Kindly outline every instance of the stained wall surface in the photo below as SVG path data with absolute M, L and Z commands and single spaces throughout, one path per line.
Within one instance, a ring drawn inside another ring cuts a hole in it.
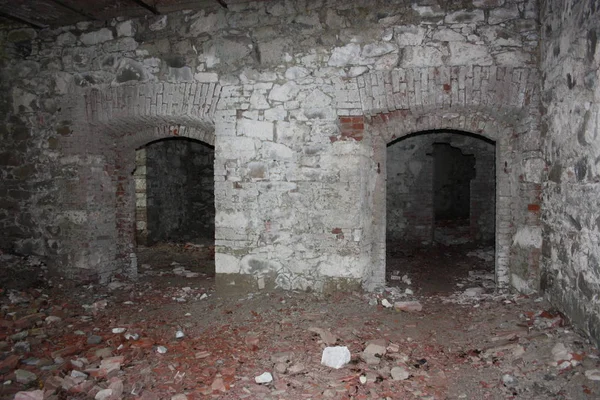
M 542 49 L 541 68 L 544 74 L 542 103 L 544 108 L 543 126 L 544 138 L 543 153 L 546 164 L 543 176 L 543 234 L 534 238 L 542 243 L 543 266 L 541 288 L 557 306 L 592 337 L 596 344 L 600 346 L 600 306 L 597 299 L 600 289 L 600 196 L 598 161 L 600 154 L 599 140 L 600 124 L 600 54 L 598 43 L 600 35 L 600 4 L 596 1 L 546 1 L 542 2 L 541 16 L 542 28 Z
M 145 19 L 82 23 L 53 30 L 11 29 L 0 31 L 2 47 L 2 122 L 0 134 L 7 157 L 3 157 L 0 220 L 3 249 L 46 256 L 50 267 L 71 278 L 106 281 L 116 272 L 136 274 L 129 262 L 135 239 L 135 150 L 152 141 L 171 136 L 190 137 L 214 146 L 216 271 L 219 288 L 250 290 L 275 286 L 287 289 L 335 290 L 383 285 L 385 274 L 385 145 L 397 138 L 423 130 L 454 129 L 487 136 L 499 147 L 496 240 L 497 281 L 502 289 L 512 285 L 524 290 L 537 286 L 535 260 L 512 272 L 510 260 L 527 258 L 538 242 L 523 244 L 514 238 L 520 230 L 537 230 L 537 220 L 529 218 L 539 199 L 539 188 L 524 171 L 525 165 L 540 165 L 537 53 L 539 42 L 535 0 L 416 1 L 313 1 L 254 2 L 192 12 L 182 12 Z

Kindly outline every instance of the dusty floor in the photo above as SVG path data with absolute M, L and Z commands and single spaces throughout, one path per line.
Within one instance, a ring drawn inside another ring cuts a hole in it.
M 428 252 L 390 253 L 390 287 L 379 293 L 352 293 L 327 296 L 311 293 L 284 292 L 258 293 L 242 296 L 224 296 L 213 292 L 212 247 L 165 245 L 139 250 L 140 276 L 138 282 L 114 282 L 108 287 L 93 285 L 75 287 L 65 281 L 48 281 L 36 261 L 0 255 L 6 271 L 28 271 L 30 289 L 8 279 L 3 280 L 0 350 L 1 398 L 38 399 L 105 398 L 119 399 L 323 399 L 600 399 L 600 382 L 589 378 L 600 378 L 598 353 L 542 300 L 494 293 L 488 249 L 438 247 Z M 348 346 L 353 359 L 340 370 L 321 365 L 322 350 L 329 345 Z M 394 302 L 417 299 L 423 310 L 409 313 L 395 309 Z M 258 385 L 254 379 L 265 372 L 272 373 L 273 382 Z M 370 342 L 381 347 L 375 356 L 362 353 Z

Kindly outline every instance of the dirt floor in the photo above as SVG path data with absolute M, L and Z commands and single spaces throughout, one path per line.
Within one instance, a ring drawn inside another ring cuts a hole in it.
M 443 245 L 426 251 L 389 251 L 389 287 L 376 293 L 348 293 L 326 296 L 315 293 L 285 292 L 262 292 L 236 296 L 214 293 L 213 247 L 167 244 L 138 250 L 139 278 L 136 282 L 114 280 L 109 286 L 92 285 L 78 286 L 63 280 L 48 280 L 43 266 L 36 260 L 0 255 L 4 271 L 12 272 L 21 284 L 4 279 L 1 298 L 0 345 L 0 398 L 13 399 L 214 399 L 589 399 L 600 398 L 600 364 L 597 351 L 542 299 L 495 293 L 493 281 L 493 250 Z M 338 370 L 321 364 L 324 348 L 345 345 L 352 356 L 349 362 Z M 27 275 L 30 288 L 22 284 Z

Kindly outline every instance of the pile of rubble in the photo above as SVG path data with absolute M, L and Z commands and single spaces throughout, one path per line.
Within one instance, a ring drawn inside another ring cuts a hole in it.
M 600 397 L 600 364 L 597 351 L 570 329 L 564 318 L 541 299 L 534 300 L 523 296 L 494 294 L 487 272 L 472 271 L 458 292 L 445 296 L 419 296 L 410 276 L 399 276 L 398 286 L 383 288 L 374 293 L 339 293 L 328 297 L 317 293 L 281 292 L 257 292 L 242 297 L 222 296 L 214 292 L 212 281 L 202 276 L 186 278 L 187 267 L 173 264 L 169 277 L 142 273 L 138 282 L 113 281 L 108 287 L 89 285 L 75 287 L 64 281 L 52 282 L 41 275 L 41 287 L 4 291 L 1 296 L 0 345 L 0 397 L 22 399 L 165 399 L 182 400 L 209 396 L 227 399 L 354 398 L 419 398 L 423 399 L 520 397 L 555 398 L 566 395 Z M 484 289 L 485 293 L 469 290 L 472 286 Z

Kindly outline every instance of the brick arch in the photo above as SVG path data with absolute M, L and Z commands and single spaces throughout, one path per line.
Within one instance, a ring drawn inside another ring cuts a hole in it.
M 148 136 L 148 141 L 171 136 L 183 136 L 193 138 L 214 145 L 214 115 L 222 87 L 217 83 L 151 83 L 125 85 L 103 89 L 87 89 L 83 94 L 85 102 L 79 106 L 85 108 L 79 112 L 91 129 L 104 131 L 117 139 L 133 140 L 141 146 L 142 136 Z
M 372 191 L 367 194 L 372 205 L 373 220 L 372 225 L 372 274 L 365 278 L 367 287 L 372 287 L 385 283 L 386 241 L 386 144 L 407 135 L 425 131 L 444 130 L 462 131 L 478 135 L 494 141 L 496 145 L 496 281 L 499 288 L 506 289 L 509 284 L 509 264 L 512 235 L 511 207 L 515 204 L 515 177 L 511 166 L 517 162 L 513 149 L 513 143 L 518 134 L 527 131 L 531 122 L 529 114 L 536 114 L 536 72 L 531 69 L 503 67 L 432 67 L 373 72 L 356 78 L 362 110 L 353 109 L 345 116 L 340 116 L 340 134 L 330 140 L 355 140 L 371 147 L 374 175 Z
M 431 112 L 467 109 L 473 111 L 484 110 L 498 121 L 505 119 L 518 120 L 525 116 L 528 106 L 534 103 L 536 92 L 536 84 L 539 80 L 537 71 L 533 68 L 521 68 L 489 66 L 440 66 L 434 67 L 408 68 L 374 72 L 357 77 L 356 84 L 360 97 L 361 115 L 370 116 L 404 110 L 418 116 L 423 116 Z
M 104 280 L 118 272 L 136 273 L 137 269 L 130 259 L 135 236 L 135 190 L 132 172 L 135 168 L 135 149 L 150 142 L 164 138 L 177 136 L 195 139 L 214 146 L 215 138 L 214 116 L 222 89 L 218 83 L 175 83 L 147 82 L 102 88 L 72 88 L 63 101 L 62 120 L 70 127 L 60 139 L 65 162 L 72 163 L 72 169 L 77 175 L 76 195 L 65 198 L 65 209 L 73 210 L 87 220 L 95 222 L 86 225 L 85 231 L 71 240 L 82 243 L 72 256 L 83 271 L 74 273 L 84 273 Z M 101 241 L 94 238 L 102 237 Z

